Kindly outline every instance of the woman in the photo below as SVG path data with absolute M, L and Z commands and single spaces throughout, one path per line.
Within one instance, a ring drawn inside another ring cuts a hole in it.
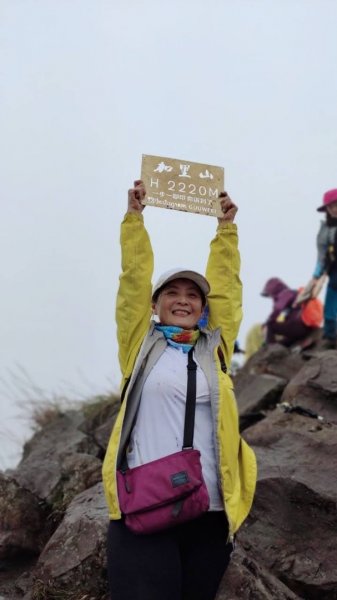
M 241 319 L 241 289 L 236 227 L 233 223 L 237 208 L 226 193 L 221 193 L 221 204 L 224 215 L 219 221 L 216 237 L 212 242 L 207 269 L 207 279 L 196 272 L 179 268 L 163 274 L 152 289 L 153 256 L 149 237 L 144 227 L 142 213 L 145 188 L 138 179 L 128 193 L 128 209 L 121 228 L 122 268 L 116 308 L 123 401 L 110 440 L 103 468 L 103 477 L 110 518 L 108 537 L 108 575 L 112 600 L 213 600 L 230 559 L 234 534 L 248 514 L 252 503 L 256 480 L 256 465 L 254 453 L 239 435 L 237 410 L 230 377 L 225 371 L 230 360 Z M 197 391 L 194 436 L 194 447 L 200 450 L 203 473 L 210 499 L 210 510 L 201 517 L 154 534 L 137 535 L 128 529 L 120 511 L 116 481 L 116 466 L 120 467 L 126 446 L 129 467 L 134 467 L 181 450 L 186 396 L 186 368 L 188 351 L 192 346 L 197 367 Z M 203 330 L 197 327 L 207 300 L 209 309 L 208 328 Z
M 313 276 L 313 283 L 316 283 L 323 274 L 327 272 L 328 280 L 324 304 L 324 321 L 323 334 L 324 340 L 322 347 L 326 349 L 336 349 L 337 333 L 337 189 L 331 189 L 323 194 L 323 205 L 316 210 L 326 214 L 326 219 L 322 221 L 317 236 L 317 260 Z

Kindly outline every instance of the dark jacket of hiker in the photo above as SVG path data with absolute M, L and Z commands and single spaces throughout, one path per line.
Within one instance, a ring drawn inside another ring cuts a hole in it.
M 299 291 L 289 288 L 280 278 L 271 278 L 266 283 L 260 295 L 273 299 L 273 309 L 265 323 L 267 331 L 266 334 L 266 342 L 271 343 L 278 342 L 286 346 L 289 346 L 306 337 L 313 329 L 305 325 L 302 320 L 301 315 L 301 307 L 292 307 Z
M 288 287 L 281 279 L 276 278 L 272 278 L 267 281 L 261 294 L 262 296 L 269 297 L 273 300 L 273 309 L 267 320 L 267 323 L 276 319 L 280 314 L 283 311 L 290 307 L 293 303 L 297 295 L 297 290 L 293 290 Z

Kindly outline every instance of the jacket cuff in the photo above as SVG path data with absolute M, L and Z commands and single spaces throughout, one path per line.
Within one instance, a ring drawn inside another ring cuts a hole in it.
M 126 212 L 124 216 L 123 222 L 135 222 L 139 221 L 143 222 L 144 220 L 143 215 L 140 213 L 134 213 Z
M 235 223 L 230 222 L 226 222 L 222 224 L 219 223 L 217 227 L 217 232 L 224 230 L 227 230 L 236 232 L 237 230 L 237 224 Z

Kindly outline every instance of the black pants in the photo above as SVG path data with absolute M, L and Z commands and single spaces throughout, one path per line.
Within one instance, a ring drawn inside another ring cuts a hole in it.
M 134 535 L 125 525 L 123 521 L 111 521 L 108 533 L 108 572 L 111 600 L 214 600 L 215 596 L 223 575 L 229 563 L 233 544 L 227 543 L 228 531 L 227 519 L 224 512 L 210 512 L 197 519 L 160 533 L 145 535 Z

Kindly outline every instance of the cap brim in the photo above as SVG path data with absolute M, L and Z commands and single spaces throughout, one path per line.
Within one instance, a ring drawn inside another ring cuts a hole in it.
M 153 289 L 152 296 L 152 300 L 156 297 L 162 288 L 172 281 L 179 278 L 184 278 L 188 279 L 192 281 L 198 286 L 205 298 L 206 298 L 210 291 L 210 287 L 208 282 L 206 278 L 202 275 L 194 271 L 183 269 L 173 269 L 172 272 L 163 275 L 156 284 Z
M 325 212 L 326 210 L 326 206 L 324 205 L 318 208 L 317 209 L 318 212 Z

